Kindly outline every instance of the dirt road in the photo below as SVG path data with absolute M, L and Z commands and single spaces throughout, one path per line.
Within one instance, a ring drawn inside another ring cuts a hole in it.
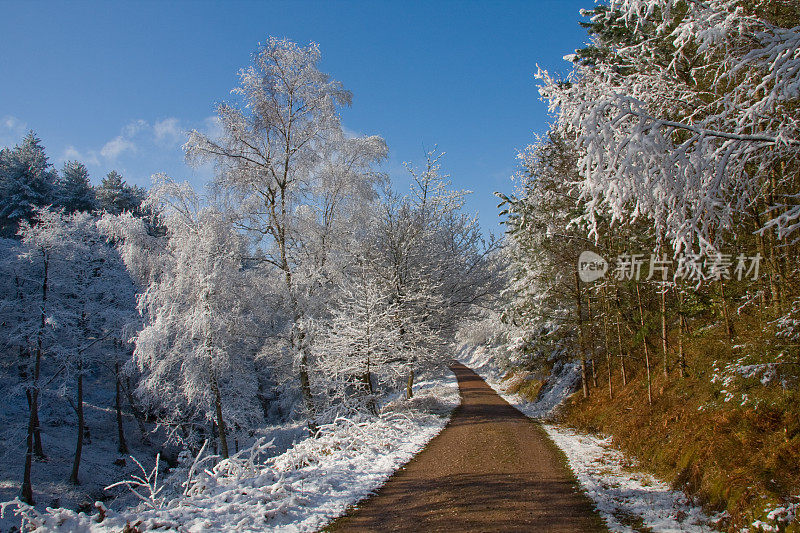
M 500 397 L 475 373 L 463 365 L 454 363 L 453 369 L 458 379 L 462 402 L 445 429 L 373 496 L 363 502 L 346 516 L 334 522 L 326 531 L 561 531 L 566 532 L 605 531 L 605 527 L 587 497 L 579 491 L 562 455 L 538 425 L 517 411 Z

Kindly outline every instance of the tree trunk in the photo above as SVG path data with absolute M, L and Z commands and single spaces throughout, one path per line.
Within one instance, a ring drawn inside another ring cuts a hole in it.
M 667 291 L 666 286 L 662 287 L 661 300 L 661 336 L 662 344 L 663 366 L 663 374 L 666 379 L 668 376 L 668 348 L 667 329 L 666 306 L 666 293 Z
M 596 351 L 596 344 L 594 336 L 594 319 L 591 306 L 591 298 L 587 293 L 587 325 L 589 332 L 589 338 L 591 358 L 591 363 L 592 385 L 594 389 L 598 388 L 597 373 L 595 362 L 597 354 Z
M 610 340 L 608 324 L 608 317 L 609 309 L 607 293 L 607 286 L 604 285 L 603 292 L 603 321 L 604 343 L 607 367 L 609 399 L 613 399 L 612 367 L 611 360 Z
M 412 366 L 410 367 L 407 379 L 406 390 L 406 398 L 409 399 L 413 398 L 414 371 Z
M 34 441 L 34 454 L 37 459 L 41 460 L 46 459 L 43 450 L 41 438 L 39 417 L 38 416 L 38 390 L 37 392 L 35 384 L 30 390 L 26 391 L 26 398 L 33 421 Z
M 308 414 L 308 426 L 309 432 L 313 435 L 318 432 L 318 427 L 315 420 L 315 408 L 312 391 L 311 392 L 310 379 L 308 370 L 307 355 L 305 350 L 301 349 L 301 357 L 300 362 L 299 375 L 303 400 Z
M 316 423 L 315 418 L 316 409 L 310 383 L 310 377 L 308 369 L 308 355 L 305 345 L 305 333 L 295 326 L 295 330 L 292 336 L 292 341 L 294 349 L 299 351 L 300 355 L 300 362 L 298 371 L 303 401 L 308 414 L 308 420 L 307 424 L 309 432 L 312 436 L 316 435 L 319 429 Z M 299 314 L 295 314 L 295 324 L 300 320 Z M 291 277 L 287 272 L 287 283 L 291 283 Z
M 620 367 L 623 386 L 627 386 L 627 376 L 625 362 L 625 352 L 623 348 L 623 344 L 621 330 L 621 323 L 622 319 L 620 294 L 619 293 L 619 289 L 617 286 L 616 291 L 616 296 L 617 316 L 616 325 L 619 350 Z
M 678 364 L 681 379 L 686 377 L 686 364 L 684 352 L 684 346 L 683 342 L 685 331 L 685 322 L 683 306 L 683 293 L 679 289 L 678 293 L 679 299 L 679 309 L 678 332 Z
M 33 415 L 34 411 L 30 410 L 29 413 L 29 419 L 27 431 L 26 450 L 23 479 L 21 490 L 20 499 L 30 505 L 34 505 L 35 502 L 33 498 L 31 478 L 32 462 L 34 453 L 33 449 L 34 420 Z
M 229 454 L 225 423 L 223 418 L 221 394 L 220 393 L 216 378 L 212 376 L 211 384 L 212 392 L 214 395 L 216 418 L 216 423 L 219 434 L 221 449 L 221 454 L 223 458 L 228 458 Z
M 648 398 L 648 404 L 652 406 L 652 389 L 651 372 L 649 358 L 649 350 L 647 344 L 645 325 L 639 285 L 637 282 L 636 287 L 637 297 L 640 314 L 643 340 L 643 345 L 646 367 L 647 386 Z
M 723 280 L 720 278 L 719 282 L 720 294 L 721 301 L 722 305 L 723 314 L 728 340 L 732 343 L 734 335 L 734 331 L 730 317 L 725 293 Z
M 118 435 L 118 451 L 122 454 L 127 454 L 129 450 L 125 438 L 124 432 L 123 417 L 121 407 L 121 392 L 120 369 L 119 362 L 115 362 L 115 406 Z
M 70 478 L 70 482 L 76 485 L 79 485 L 79 468 L 82 454 L 82 450 L 84 435 L 84 428 L 85 422 L 84 418 L 83 393 L 83 376 L 82 365 L 79 361 L 77 381 L 77 402 L 75 407 L 77 416 L 78 428 L 76 446 L 73 464 Z
M 38 459 L 46 459 L 42 444 L 40 423 L 38 415 L 39 383 L 43 350 L 43 339 L 46 328 L 46 305 L 48 297 L 49 260 L 46 257 L 43 264 L 43 274 L 41 307 L 40 316 L 40 324 L 37 336 L 37 348 L 35 354 L 33 385 L 30 396 L 29 407 L 31 411 L 31 419 L 33 422 L 33 439 L 34 453 Z
M 362 376 L 362 381 L 364 385 L 366 393 L 369 395 L 368 406 L 369 410 L 374 414 L 377 414 L 377 407 L 375 402 L 373 385 L 372 382 L 372 377 L 370 367 L 370 359 L 368 356 L 366 363 L 366 368 L 365 372 Z
M 582 301 L 580 287 L 580 279 L 577 270 L 575 271 L 576 307 L 576 311 L 578 326 L 578 349 L 581 362 L 581 377 L 583 397 L 588 398 L 590 394 L 584 349 L 584 328 L 582 314 Z
M 777 296 L 778 290 L 775 281 L 775 267 L 772 261 L 771 253 L 767 249 L 765 234 L 762 232 L 757 234 L 758 240 L 759 253 L 769 268 L 767 279 L 763 282 L 764 286 L 764 291 L 762 291 L 761 302 L 764 310 L 769 306 L 774 307 L 778 307 L 778 300 Z M 753 216 L 755 223 L 755 231 L 763 227 L 761 220 L 760 214 L 763 210 L 763 206 L 758 203 L 753 210 Z M 764 293 L 768 287 L 769 293 L 769 302 L 767 302 Z

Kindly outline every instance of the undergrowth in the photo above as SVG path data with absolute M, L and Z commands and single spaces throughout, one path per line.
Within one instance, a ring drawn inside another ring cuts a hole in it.
M 504 390 L 511 394 L 517 394 L 527 401 L 531 402 L 535 402 L 543 385 L 543 380 L 533 378 L 530 372 L 522 370 L 512 370 L 504 376 L 502 383 Z
M 626 360 L 628 384 L 623 387 L 616 357 L 612 368 L 614 396 L 609 398 L 605 360 L 598 361 L 599 387 L 585 400 L 579 391 L 570 398 L 562 414 L 564 423 L 582 430 L 612 435 L 615 445 L 638 460 L 640 466 L 671 482 L 676 489 L 682 489 L 710 511 L 727 511 L 726 527 L 730 530 L 800 531 L 797 515 L 800 511 L 800 393 L 797 376 L 798 367 L 792 363 L 768 364 L 759 361 L 776 359 L 771 347 L 769 328 L 754 319 L 740 318 L 736 331 L 738 335 L 731 343 L 719 325 L 698 328 L 684 343 L 688 367 L 686 376 L 681 378 L 675 366 L 674 345 L 670 349 L 668 376 L 664 377 L 659 351 L 651 352 L 651 359 L 657 363 L 652 369 L 653 404 L 648 406 L 646 374 L 639 356 L 635 353 Z

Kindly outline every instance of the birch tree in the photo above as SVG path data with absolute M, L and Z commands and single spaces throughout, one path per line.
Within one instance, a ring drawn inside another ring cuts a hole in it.
M 143 374 L 139 387 L 141 393 L 177 414 L 183 409 L 196 410 L 215 424 L 223 456 L 227 457 L 229 452 L 227 416 L 234 410 L 225 404 L 224 385 L 236 377 L 231 386 L 240 390 L 252 390 L 253 374 L 247 360 L 248 349 L 243 344 L 248 321 L 246 286 L 242 264 L 244 242 L 225 214 L 208 205 L 186 184 L 180 185 L 165 177 L 158 177 L 145 205 L 156 212 L 166 232 L 160 250 L 146 244 L 153 241 L 145 236 L 143 221 L 131 225 L 131 215 L 116 219 L 107 215 L 104 224 L 119 240 L 124 251 L 123 257 L 131 270 L 149 274 L 138 304 L 146 324 L 135 338 L 134 360 Z M 142 260 L 141 254 L 152 254 Z
M 240 226 L 259 235 L 263 259 L 282 274 L 291 320 L 288 336 L 311 428 L 316 408 L 313 400 L 307 321 L 312 296 L 325 272 L 331 244 L 329 231 L 336 227 L 347 210 L 374 195 L 374 184 L 378 178 L 369 168 L 387 155 L 385 143 L 378 137 L 349 138 L 343 133 L 338 108 L 351 104 L 352 96 L 341 84 L 318 70 L 320 51 L 315 42 L 303 47 L 286 40 L 271 38 L 253 55 L 253 64 L 239 72 L 240 84 L 232 91 L 240 103 L 222 103 L 216 107 L 222 134 L 218 139 L 196 131 L 191 132 L 185 148 L 188 159 L 193 162 L 212 161 L 218 168 L 216 186 L 238 193 L 241 206 Z M 313 220 L 317 223 L 310 229 L 308 220 Z

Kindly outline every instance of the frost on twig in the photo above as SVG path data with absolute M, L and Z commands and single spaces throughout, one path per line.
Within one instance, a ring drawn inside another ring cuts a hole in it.
M 158 486 L 158 475 L 160 460 L 160 453 L 157 453 L 155 465 L 149 473 L 135 457 L 130 456 L 142 472 L 142 476 L 132 474 L 130 479 L 114 483 L 104 488 L 104 490 L 109 490 L 116 487 L 124 485 L 138 498 L 153 509 L 159 509 L 163 507 L 165 498 L 159 496 L 163 488 Z
M 20 531 L 33 530 L 39 527 L 42 523 L 42 517 L 35 507 L 17 498 L 13 500 L 0 503 L 0 518 L 4 517 L 7 508 L 15 507 L 14 514 L 21 519 Z

